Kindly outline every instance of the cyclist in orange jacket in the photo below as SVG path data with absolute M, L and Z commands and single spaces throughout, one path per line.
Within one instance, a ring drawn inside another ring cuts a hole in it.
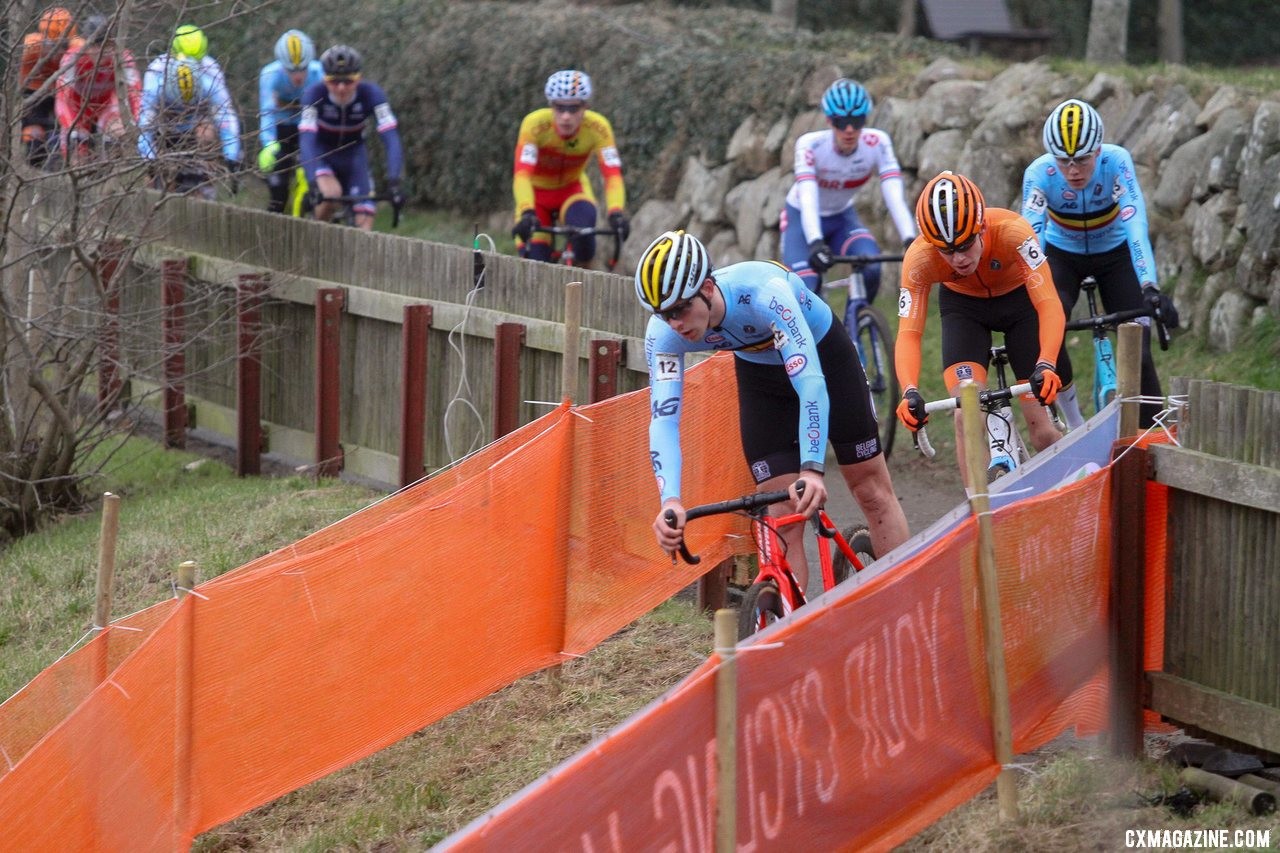
M 57 122 L 55 118 L 55 85 L 51 81 L 56 77 L 63 55 L 80 44 L 71 13 L 66 8 L 50 7 L 41 14 L 36 31 L 24 35 L 20 67 L 20 78 L 23 98 L 22 113 L 22 139 L 28 162 L 41 167 L 55 147 Z
M 570 69 L 553 72 L 543 89 L 549 106 L 527 114 L 521 124 L 516 144 L 513 183 L 516 223 L 512 231 L 522 257 L 543 261 L 549 260 L 552 246 L 548 235 L 534 232 L 535 227 L 551 225 L 553 214 L 560 224 L 591 228 L 597 224 L 597 205 L 594 193 L 584 174 L 588 162 L 595 153 L 603 179 L 608 223 L 624 241 L 630 230 L 624 211 L 626 198 L 620 159 L 610 123 L 604 116 L 587 108 L 592 94 L 592 82 L 585 72 Z M 589 236 L 574 237 L 571 243 L 574 259 L 581 265 L 595 256 L 595 237 Z
M 987 207 L 979 187 L 966 177 L 946 170 L 927 182 L 916 204 L 916 221 L 920 233 L 905 253 L 899 302 L 900 323 L 895 350 L 896 371 L 904 392 L 896 414 L 912 433 L 926 423 L 925 399 L 918 389 L 922 340 L 931 288 L 938 283 L 942 332 L 943 380 L 949 394 L 956 394 L 962 381 L 968 379 L 985 386 L 993 332 L 1001 332 L 1017 381 L 1030 381 L 1034 392 L 1020 400 L 1033 446 L 1042 450 L 1061 437 L 1043 407 L 1052 404 L 1061 385 L 1055 366 L 1066 320 L 1043 252 L 1029 223 L 1014 211 Z M 957 446 L 962 446 L 960 420 L 956 418 Z

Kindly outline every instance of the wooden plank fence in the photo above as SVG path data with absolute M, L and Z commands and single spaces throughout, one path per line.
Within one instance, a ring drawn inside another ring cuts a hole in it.
M 1165 662 L 1162 672 L 1147 672 L 1148 706 L 1165 717 L 1210 736 L 1280 755 L 1280 393 L 1199 380 L 1176 380 L 1174 393 L 1187 395 L 1187 405 L 1179 421 L 1179 446 L 1152 446 L 1153 478 L 1171 487 L 1168 520 L 1168 581 L 1165 611 Z
M 435 471 L 513 428 L 537 418 L 561 400 L 565 284 L 582 283 L 579 383 L 587 402 L 643 387 L 647 383 L 641 338 L 646 315 L 636 307 L 630 279 L 614 274 L 530 262 L 483 252 L 483 287 L 475 289 L 475 253 L 468 248 L 330 226 L 232 206 L 171 197 L 157 208 L 154 193 L 139 193 L 136 212 L 125 211 L 118 219 L 135 229 L 133 264 L 119 279 L 121 310 L 127 317 L 180 317 L 181 322 L 143 323 L 122 331 L 120 361 L 134 397 L 155 398 L 173 445 L 183 418 L 209 438 L 236 446 L 242 471 L 255 471 L 254 425 L 241 422 L 254 403 L 244 398 L 259 370 L 260 448 L 292 462 L 386 486 L 402 484 L 412 471 Z M 405 393 L 405 318 L 426 306 L 426 338 L 413 358 L 429 365 L 421 388 Z M 405 452 L 402 435 L 421 429 L 422 453 Z M 422 410 L 424 424 L 405 423 L 404 411 Z M 171 304 L 179 291 L 186 297 L 178 312 Z M 57 217 L 56 197 L 49 196 L 49 217 Z

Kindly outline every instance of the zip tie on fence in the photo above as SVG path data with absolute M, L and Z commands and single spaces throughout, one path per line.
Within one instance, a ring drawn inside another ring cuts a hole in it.
M 116 689 L 127 699 L 132 699 L 129 693 L 113 679 L 108 678 L 105 683 Z
M 561 404 L 558 402 L 530 400 L 524 400 L 523 403 L 531 405 L 537 405 L 553 407 L 557 407 Z
M 82 644 L 94 631 L 91 630 L 83 635 L 78 639 L 61 655 L 55 660 L 55 664 L 70 654 Z
M 171 587 L 173 590 L 173 595 L 176 599 L 179 591 L 194 595 L 203 600 L 209 600 L 207 596 L 197 592 L 193 589 L 190 589 L 178 586 L 176 580 L 171 580 Z
M 757 644 L 740 647 L 735 645 L 733 648 L 716 647 L 712 650 L 723 657 L 728 651 L 737 654 L 742 654 L 747 652 L 765 650 L 770 650 L 784 647 L 786 642 L 773 642 L 775 643 Z
M 1013 762 L 1001 765 L 1002 770 L 1016 770 L 1021 771 L 1031 776 L 1036 777 L 1040 776 L 1040 771 L 1036 770 L 1034 765 L 1027 763 Z
M 580 412 L 576 406 L 571 406 L 569 409 L 569 413 L 584 420 L 584 421 L 594 424 L 594 420 Z
M 559 656 L 573 658 L 585 658 L 586 656 L 582 654 L 572 653 L 563 650 L 557 653 Z

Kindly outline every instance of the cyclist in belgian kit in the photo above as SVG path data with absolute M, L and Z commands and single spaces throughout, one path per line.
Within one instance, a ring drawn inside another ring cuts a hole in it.
M 274 49 L 274 60 L 263 67 L 259 75 L 259 170 L 266 175 L 269 192 L 268 211 L 280 213 L 284 211 L 288 195 L 290 175 L 297 165 L 298 143 L 298 129 L 303 91 L 323 81 L 322 64 L 317 60 L 313 41 L 302 30 L 290 29 L 277 40 Z
M 943 380 L 949 394 L 955 395 L 966 378 L 985 386 L 993 332 L 1002 332 L 1012 368 L 1021 383 L 1029 380 L 1034 392 L 1020 401 L 1034 447 L 1042 450 L 1061 437 L 1042 407 L 1052 404 L 1061 384 L 1054 367 L 1063 336 L 1064 316 L 1045 257 L 1029 224 L 1014 211 L 986 207 L 980 188 L 965 177 L 946 170 L 927 182 L 918 200 L 915 214 L 920 233 L 904 257 L 895 358 L 897 376 L 905 390 L 896 415 L 913 433 L 928 421 L 923 395 L 918 391 L 922 340 L 931 288 L 938 283 L 942 332 Z M 962 447 L 960 420 L 956 417 L 957 447 Z
M 624 212 L 626 198 L 620 158 L 609 121 L 602 115 L 587 108 L 592 94 L 592 83 L 585 71 L 560 70 L 550 75 L 543 90 L 549 106 L 527 114 L 521 123 L 516 144 L 513 180 L 516 220 L 513 232 L 522 258 L 549 261 L 552 249 L 549 235 L 534 232 L 535 227 L 551 225 L 553 213 L 561 225 L 594 228 L 598 219 L 596 197 L 583 172 L 594 152 L 603 178 L 608 222 L 622 241 L 629 235 L 629 224 Z M 574 237 L 570 244 L 576 262 L 583 265 L 595 257 L 596 245 L 595 236 Z
M 382 89 L 374 83 L 361 79 L 363 60 L 359 52 L 347 45 L 334 45 L 321 55 L 323 81 L 308 88 L 303 96 L 303 109 L 299 127 L 299 147 L 309 186 L 321 197 L 364 196 L 374 192 L 363 135 L 367 123 L 373 121 L 384 146 L 388 189 L 395 207 L 402 206 L 401 181 L 403 159 L 396 118 Z M 354 205 L 356 225 L 365 230 L 372 230 L 375 208 L 374 201 L 363 201 Z M 317 220 L 328 221 L 337 211 L 337 204 L 330 202 L 318 202 L 315 211 Z
M 781 223 L 783 260 L 815 294 L 820 292 L 823 274 L 833 266 L 833 254 L 878 254 L 880 250 L 871 232 L 862 225 L 853 204 L 854 192 L 874 175 L 879 177 L 881 194 L 905 247 L 917 233 L 905 199 L 900 167 L 894 154 L 891 139 L 885 131 L 865 126 L 872 107 L 872 99 L 860 84 L 843 78 L 836 80 L 823 94 L 822 105 L 830 129 L 803 134 L 796 142 L 794 166 L 795 182 L 787 195 Z M 880 286 L 880 264 L 870 264 L 863 269 L 868 299 L 873 301 Z M 852 318 L 846 313 L 845 328 Z
M 686 514 L 680 498 L 682 461 L 679 433 L 686 352 L 729 349 L 735 353 L 740 432 L 747 462 L 759 491 L 789 489 L 793 500 L 771 507 L 771 513 L 799 512 L 810 515 L 825 503 L 827 491 L 823 477 L 828 437 L 844 478 L 867 519 L 876 554 L 883 555 L 906 539 L 909 530 L 881 451 L 878 428 L 863 371 L 850 337 L 825 303 L 810 292 L 796 274 L 773 262 L 745 261 L 715 271 L 703 243 L 680 230 L 661 234 L 642 254 L 634 279 L 639 302 L 650 312 L 645 341 L 652 406 L 650 449 L 662 505 L 653 525 L 659 545 L 672 553 L 681 543 Z M 807 585 L 802 527 L 795 524 L 781 532 L 799 585 Z M 675 511 L 676 528 L 669 527 L 663 514 L 669 509 Z M 795 483 L 805 481 L 804 493 L 797 498 Z
M 1103 120 L 1089 104 L 1071 98 L 1054 109 L 1044 124 L 1043 141 L 1046 151 L 1024 171 L 1022 212 L 1042 242 L 1065 313 L 1070 314 L 1078 298 L 1082 278 L 1094 276 L 1100 296 L 1106 313 L 1150 307 L 1159 309 L 1165 325 L 1176 329 L 1179 320 L 1172 299 L 1158 289 L 1154 255 L 1149 238 L 1145 204 L 1130 154 L 1121 146 L 1103 143 Z M 1065 347 L 1058 356 L 1057 369 L 1064 384 L 1059 403 L 1070 428 L 1084 424 L 1073 383 L 1073 368 Z M 1141 393 L 1144 397 L 1163 397 L 1150 346 L 1149 318 L 1143 318 Z M 1154 403 L 1141 405 L 1140 425 L 1150 427 L 1162 406 Z

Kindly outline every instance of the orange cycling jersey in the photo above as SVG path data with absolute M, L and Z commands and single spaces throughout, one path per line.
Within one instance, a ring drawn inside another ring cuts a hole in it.
M 20 78 L 27 91 L 36 91 L 51 77 L 57 73 L 62 59 L 65 54 L 79 47 L 83 43 L 79 38 L 65 39 L 51 39 L 38 31 L 24 35 L 20 71 Z
M 535 208 L 535 191 L 558 190 L 579 184 L 581 192 L 594 202 L 594 196 L 589 183 L 581 179 L 592 153 L 596 154 L 603 179 L 608 212 L 621 211 L 625 206 L 625 193 L 620 160 L 610 123 L 600 114 L 587 109 L 577 134 L 567 139 L 562 138 L 556 130 L 551 108 L 542 108 L 527 115 L 521 124 L 516 145 L 513 188 L 517 213 Z
M 975 273 L 961 277 L 937 250 L 923 238 L 917 238 L 908 249 L 903 262 L 903 280 L 899 300 L 899 327 L 895 351 L 897 373 L 903 388 L 917 385 L 921 363 L 921 343 L 926 320 L 930 288 L 937 282 L 962 295 L 993 299 L 1025 286 L 1039 319 L 1039 361 L 1055 364 L 1061 343 L 1064 313 L 1044 254 L 1030 224 L 1014 211 L 990 207 L 986 209 L 982 233 L 982 253 Z

